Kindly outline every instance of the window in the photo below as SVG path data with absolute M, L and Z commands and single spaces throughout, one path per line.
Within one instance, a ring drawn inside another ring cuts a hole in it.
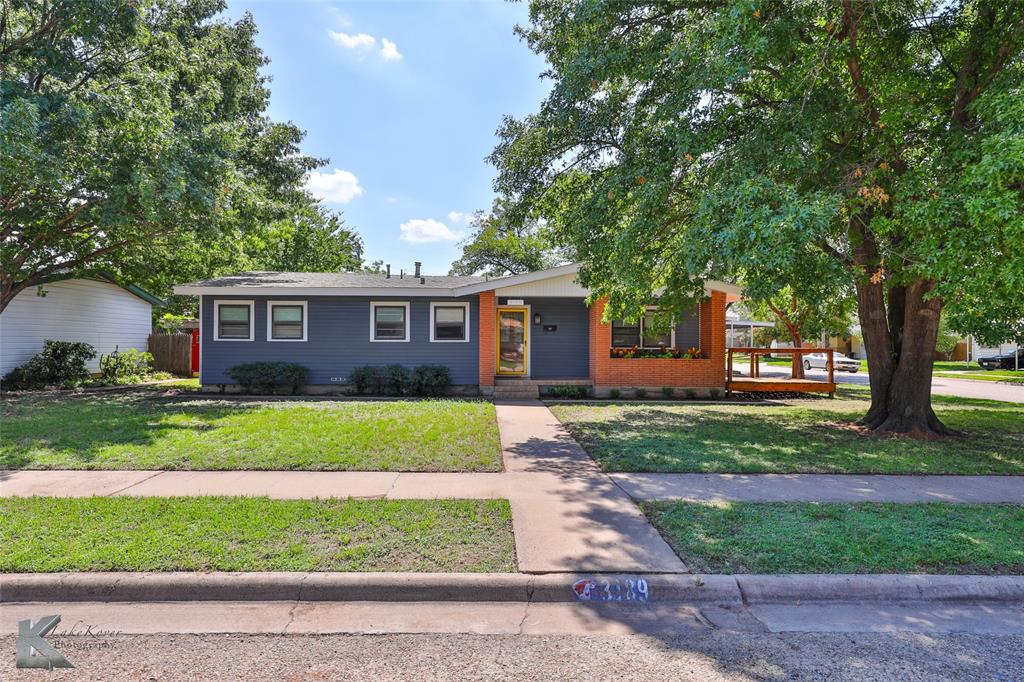
M 431 334 L 430 341 L 435 342 L 469 342 L 469 303 L 461 302 L 456 303 L 438 302 L 431 304 Z
M 305 301 L 268 301 L 268 320 L 267 341 L 307 341 L 307 306 Z
M 622 320 L 616 320 L 612 322 L 611 347 L 629 347 L 636 346 L 644 348 L 674 347 L 675 328 L 672 328 L 661 334 L 652 332 L 648 333 L 646 328 L 655 326 L 656 309 L 648 309 L 640 320 L 635 323 L 628 323 Z
M 648 328 L 655 328 L 655 319 L 656 313 L 653 311 L 647 311 L 644 316 L 642 322 L 643 333 L 641 347 L 648 348 L 669 347 L 673 346 L 673 335 L 671 329 L 666 330 L 664 334 L 647 333 Z
M 253 340 L 253 301 L 214 301 L 214 307 L 215 321 L 214 340 L 224 340 L 249 341 Z
M 370 340 L 376 342 L 404 342 L 409 340 L 409 302 L 371 302 L 371 327 Z

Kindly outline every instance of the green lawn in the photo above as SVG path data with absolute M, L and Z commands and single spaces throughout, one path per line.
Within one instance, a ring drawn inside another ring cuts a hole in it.
M 1024 474 L 1024 405 L 992 401 L 933 396 L 936 413 L 948 426 L 968 432 L 967 438 L 927 441 L 865 433 L 854 424 L 868 410 L 866 387 L 841 387 L 837 400 L 801 400 L 782 405 L 728 404 L 557 404 L 550 408 L 606 471 L 786 473 Z
M 645 512 L 692 571 L 706 573 L 911 573 L 1024 574 L 1024 507 L 1017 505 L 745 503 L 710 504 L 673 502 L 644 503 Z
M 168 395 L 151 387 L 123 393 L 106 393 L 0 401 L 2 438 L 0 442 L 0 468 L 75 469 L 261 469 L 420 471 L 497 471 L 501 468 L 500 445 L 494 409 L 490 402 L 439 400 L 407 401 L 253 401 Z
M 985 370 L 973 362 L 968 368 L 962 361 L 935 361 L 933 368 L 934 376 L 950 378 L 1024 384 L 1024 371 L 1002 370 Z
M 320 571 L 514 572 L 515 568 L 511 515 L 507 500 L 275 500 L 247 497 L 101 498 L 32 498 L 0 498 L 0 572 L 120 571 Z

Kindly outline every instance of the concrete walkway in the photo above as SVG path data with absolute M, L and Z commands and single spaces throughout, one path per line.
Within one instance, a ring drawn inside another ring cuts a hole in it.
M 688 570 L 625 492 L 608 477 L 566 431 L 546 406 L 536 401 L 517 403 L 495 403 L 506 473 L 520 482 L 509 497 L 512 508 L 519 570 L 525 572 L 640 572 L 679 573 Z
M 904 475 L 744 474 L 689 474 L 617 473 L 610 477 L 632 497 L 639 500 L 746 501 L 891 502 L 906 503 L 935 502 L 974 504 L 993 503 L 1009 503 L 1024 504 L 1024 476 L 926 476 Z

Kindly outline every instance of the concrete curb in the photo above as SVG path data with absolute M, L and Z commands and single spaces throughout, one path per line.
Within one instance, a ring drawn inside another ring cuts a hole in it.
M 744 603 L 762 603 L 808 601 L 1002 601 L 1015 602 L 1024 601 L 1024 576 L 946 575 L 901 574 L 883 575 L 802 574 L 798 575 L 735 575 Z
M 624 593 L 628 580 L 644 579 L 650 602 L 707 601 L 740 603 L 740 593 L 733 576 L 698 576 L 674 574 L 632 575 L 588 574 L 461 574 L 282 572 L 217 573 L 102 573 L 12 574 L 0 576 L 0 603 L 29 602 L 115 601 L 119 602 L 162 601 L 349 601 L 570 602 L 581 601 L 573 586 L 580 580 L 593 580 L 592 593 L 603 593 L 604 584 L 609 582 L 612 595 Z
M 1024 602 L 1024 576 L 861 575 L 703 575 L 660 574 L 638 575 L 612 574 L 461 574 L 282 572 L 216 573 L 178 573 L 100 573 L 12 574 L 0 576 L 0 603 L 100 601 L 127 602 L 229 601 L 328 601 L 555 602 L 600 601 L 607 583 L 612 596 L 623 594 L 628 581 L 646 580 L 649 602 L 706 602 L 740 604 L 795 602 L 943 601 L 977 601 Z M 579 599 L 574 584 L 590 579 L 592 599 Z M 621 603 L 639 603 L 632 598 Z

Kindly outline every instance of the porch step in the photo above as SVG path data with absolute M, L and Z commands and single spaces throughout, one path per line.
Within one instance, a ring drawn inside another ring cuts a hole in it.
M 497 399 L 518 400 L 524 400 L 531 399 L 535 400 L 539 398 L 539 389 L 537 383 L 526 379 L 517 379 L 497 378 L 494 387 L 493 397 Z

